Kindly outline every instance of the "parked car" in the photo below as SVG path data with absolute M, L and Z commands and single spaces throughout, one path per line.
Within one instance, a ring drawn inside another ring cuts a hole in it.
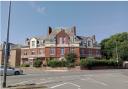
M 123 68 L 124 68 L 128 69 L 128 61 L 124 61 L 123 64 Z
M 18 75 L 23 74 L 23 70 L 16 68 L 11 67 L 7 67 L 7 75 Z M 2 65 L 0 65 L 0 75 L 3 75 L 4 70 L 4 66 Z

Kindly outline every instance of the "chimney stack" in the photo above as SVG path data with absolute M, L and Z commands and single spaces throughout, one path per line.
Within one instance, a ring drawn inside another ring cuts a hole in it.
M 50 35 L 52 31 L 52 29 L 49 25 L 48 31 L 48 35 Z
M 92 36 L 95 41 L 95 35 Z
M 71 31 L 72 31 L 73 34 L 76 35 L 76 28 L 77 27 L 73 26 Z
M 97 42 L 96 41 L 95 35 L 92 36 L 93 42 Z

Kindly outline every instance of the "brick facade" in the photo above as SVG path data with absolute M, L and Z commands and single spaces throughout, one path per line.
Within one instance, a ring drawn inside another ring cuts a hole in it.
M 50 26 L 48 30 L 48 35 L 45 37 L 33 37 L 29 39 L 27 37 L 27 42 L 32 45 L 27 45 L 27 47 L 21 48 L 21 53 L 22 63 L 27 62 L 29 63 L 29 58 L 30 60 L 30 62 L 37 58 L 40 58 L 44 64 L 45 64 L 48 59 L 53 58 L 58 59 L 58 60 L 65 57 L 65 55 L 71 52 L 74 52 L 77 56 L 77 62 L 75 63 L 79 64 L 80 60 L 80 58 L 93 57 L 101 57 L 100 51 L 100 47 L 98 46 L 97 45 L 95 36 L 89 37 L 81 36 L 77 36 L 76 33 L 76 27 L 70 28 L 69 29 L 65 28 L 58 28 L 53 30 Z M 36 43 L 34 47 L 33 46 L 32 47 L 33 43 L 32 41 L 36 41 L 34 42 Z M 40 54 L 40 50 L 43 50 L 43 53 Z
M 11 49 L 10 52 L 10 54 L 8 62 L 10 66 L 15 67 L 19 67 L 20 66 L 21 56 L 21 49 Z M 4 62 L 4 55 L 3 50 L 0 50 L 0 64 L 3 64 Z

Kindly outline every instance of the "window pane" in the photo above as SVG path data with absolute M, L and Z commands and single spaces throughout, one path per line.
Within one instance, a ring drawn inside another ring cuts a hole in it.
M 64 37 L 64 44 L 66 44 L 66 37 Z
M 61 48 L 61 55 L 64 55 L 64 48 Z
M 60 37 L 59 43 L 62 44 L 62 37 Z
M 35 41 L 32 41 L 32 45 L 34 48 L 35 44 Z
M 91 46 L 91 41 L 88 41 L 88 46 Z
M 55 48 L 50 48 L 50 54 L 54 55 L 55 53 Z

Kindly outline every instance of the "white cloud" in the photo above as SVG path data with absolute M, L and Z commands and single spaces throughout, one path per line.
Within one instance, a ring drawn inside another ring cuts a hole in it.
M 29 2 L 30 6 L 37 12 L 43 14 L 47 13 L 46 12 L 46 7 L 40 6 L 37 5 L 37 2 L 31 1 L 33 2 Z
M 44 7 L 38 7 L 37 9 L 36 7 L 36 11 L 43 14 L 46 12 L 46 8 Z

